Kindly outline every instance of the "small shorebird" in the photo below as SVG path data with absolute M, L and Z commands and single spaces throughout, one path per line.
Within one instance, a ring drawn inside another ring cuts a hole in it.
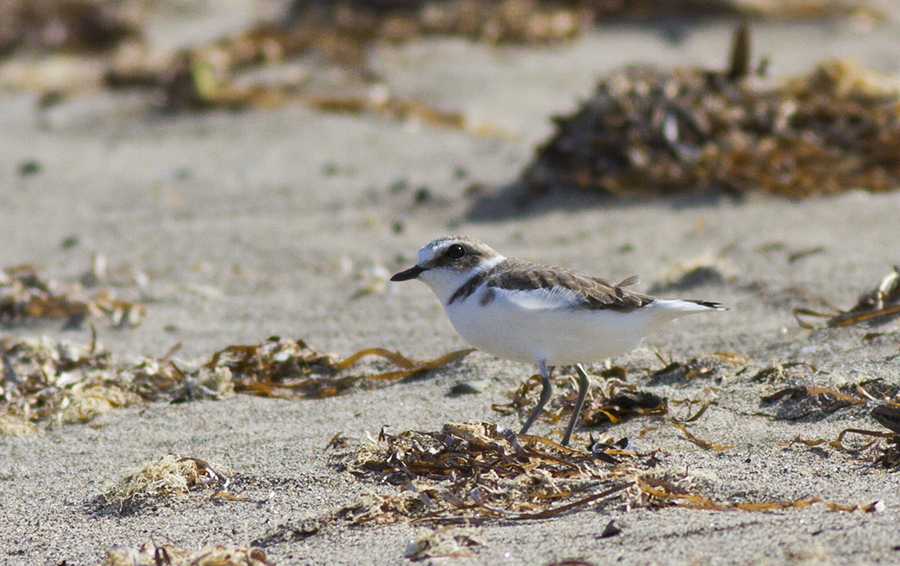
M 609 358 L 633 350 L 647 334 L 673 319 L 693 313 L 724 310 L 717 302 L 661 299 L 627 290 L 627 286 L 636 282 L 635 276 L 618 284 L 561 267 L 552 267 L 504 257 L 482 242 L 467 237 L 453 236 L 435 239 L 419 250 L 416 265 L 393 276 L 391 282 L 418 279 L 428 284 L 442 304 L 453 326 L 460 336 L 477 349 L 510 360 L 537 364 L 541 375 L 542 389 L 539 400 L 519 434 L 526 433 L 549 400 L 552 392 L 548 369 L 560 365 L 574 365 L 578 374 L 578 393 L 576 404 L 562 440 L 563 445 L 568 445 L 591 381 L 580 364 Z

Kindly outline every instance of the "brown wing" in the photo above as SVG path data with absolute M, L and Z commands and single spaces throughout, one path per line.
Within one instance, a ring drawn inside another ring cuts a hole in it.
M 561 287 L 572 291 L 582 298 L 584 307 L 593 310 L 629 311 L 643 306 L 653 301 L 654 297 L 626 290 L 625 286 L 635 282 L 636 278 L 630 278 L 619 284 L 597 277 L 592 277 L 567 268 L 552 267 L 518 260 L 505 260 L 496 266 L 487 276 L 487 286 L 515 290 L 525 290 L 550 287 Z

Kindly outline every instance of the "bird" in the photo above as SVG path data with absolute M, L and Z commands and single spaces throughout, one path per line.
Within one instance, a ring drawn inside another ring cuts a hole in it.
M 574 409 L 560 444 L 568 446 L 591 382 L 582 365 L 620 355 L 636 348 L 646 336 L 669 321 L 688 314 L 727 310 L 717 302 L 658 298 L 626 289 L 637 282 L 637 277 L 631 277 L 619 283 L 581 273 L 572 269 L 539 264 L 505 257 L 483 242 L 464 236 L 445 236 L 433 240 L 419 249 L 415 266 L 392 275 L 391 281 L 398 282 L 417 279 L 428 285 L 443 306 L 452 325 L 460 337 L 477 349 L 504 359 L 538 365 L 542 386 L 539 399 L 519 433 L 526 434 L 552 396 L 550 369 L 555 366 L 574 366 L 578 375 L 578 393 Z

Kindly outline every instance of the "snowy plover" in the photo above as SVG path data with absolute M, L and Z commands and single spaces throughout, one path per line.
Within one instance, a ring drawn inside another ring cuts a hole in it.
M 510 360 L 537 364 L 542 378 L 540 399 L 523 426 L 521 434 L 526 433 L 550 398 L 552 390 L 548 368 L 559 365 L 574 365 L 577 371 L 579 391 L 575 407 L 562 440 L 567 446 L 583 405 L 590 381 L 581 364 L 613 357 L 636 348 L 644 337 L 667 322 L 684 315 L 725 309 L 714 302 L 660 299 L 624 289 L 637 280 L 633 277 L 618 284 L 561 267 L 552 267 L 504 257 L 485 244 L 471 238 L 454 236 L 439 238 L 419 249 L 416 266 L 393 275 L 391 281 L 419 279 L 428 284 L 443 305 L 451 323 L 461 337 L 479 350 Z

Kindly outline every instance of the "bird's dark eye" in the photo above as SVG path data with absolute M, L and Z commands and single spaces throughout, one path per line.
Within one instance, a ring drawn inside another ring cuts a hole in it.
M 446 256 L 451 259 L 456 260 L 463 258 L 466 254 L 466 250 L 462 245 L 458 244 L 453 244 L 447 249 Z

